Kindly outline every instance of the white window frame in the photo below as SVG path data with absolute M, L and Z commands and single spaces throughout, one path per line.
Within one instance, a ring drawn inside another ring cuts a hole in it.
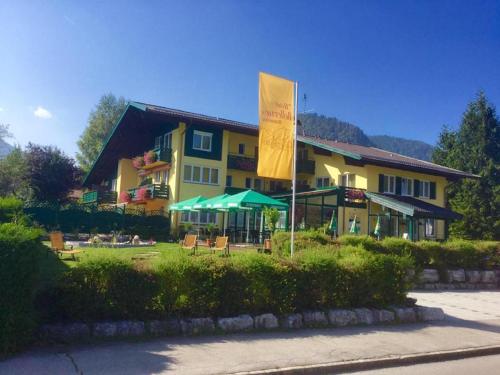
M 161 182 L 165 182 L 163 183 L 168 184 L 169 176 L 169 170 L 167 169 L 165 170 L 163 170 L 161 174 Z
M 406 196 L 413 196 L 414 185 L 414 181 L 412 178 L 402 177 L 401 180 L 401 195 Z M 405 179 L 407 182 L 407 188 L 405 191 L 404 187 L 404 183 Z
M 383 190 L 384 193 L 393 194 L 397 193 L 396 192 L 396 176 L 392 175 L 384 175 L 384 179 Z M 388 189 L 386 191 L 386 186 L 385 181 L 386 183 L 386 177 L 388 183 L 387 185 Z M 392 188 L 393 188 L 391 192 L 391 179 L 392 181 Z
M 197 165 L 185 164 L 183 170 L 184 176 L 183 181 L 186 183 L 190 183 L 206 185 L 219 185 L 220 177 L 220 170 L 217 168 L 202 166 Z M 193 180 L 194 169 L 198 167 L 200 172 L 199 175 L 199 180 Z M 203 177 L 206 170 L 208 170 L 208 182 L 203 182 Z M 215 182 L 212 182 L 214 171 L 217 171 L 217 178 Z M 186 174 L 186 167 L 190 167 L 190 174 L 188 177 Z
M 430 199 L 430 181 L 421 180 L 420 182 L 419 180 L 419 197 L 423 198 Z M 427 187 L 426 192 L 428 194 L 424 194 L 425 192 L 424 186 L 426 186 Z
M 193 132 L 193 149 L 201 151 L 210 152 L 212 151 L 212 146 L 213 134 L 211 133 L 195 130 Z M 204 142 L 203 139 L 205 138 L 209 138 L 209 147 L 208 149 L 203 147 Z M 196 136 L 200 136 L 200 147 L 196 147 L 195 144 L 195 140 Z
M 169 132 L 165 134 L 163 138 L 163 148 L 166 149 L 171 149 L 172 147 L 172 132 Z
M 316 177 L 316 188 L 319 188 L 326 187 L 330 186 L 330 177 L 326 176 L 328 177 Z M 326 184 L 324 183 L 327 182 Z

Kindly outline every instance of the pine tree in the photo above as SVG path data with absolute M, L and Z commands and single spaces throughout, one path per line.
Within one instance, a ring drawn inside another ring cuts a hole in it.
M 433 154 L 433 162 L 478 175 L 480 179 L 464 179 L 451 183 L 448 190 L 448 201 L 451 208 L 455 211 L 463 215 L 463 219 L 455 222 L 450 226 L 450 234 L 453 236 L 474 239 L 500 239 L 500 122 L 496 114 L 495 108 L 489 103 L 483 92 L 480 92 L 476 100 L 470 103 L 463 116 L 459 129 L 455 132 L 445 127 L 440 135 L 437 146 Z

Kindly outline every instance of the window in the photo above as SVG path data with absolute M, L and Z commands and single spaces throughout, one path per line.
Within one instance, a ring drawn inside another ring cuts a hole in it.
M 172 134 L 171 132 L 164 134 L 164 140 L 163 147 L 166 149 L 170 149 L 172 146 Z
M 182 212 L 181 218 L 181 222 L 190 222 L 196 224 L 198 223 L 202 224 L 206 224 L 211 223 L 216 224 L 217 222 L 217 214 L 214 212 Z
M 270 191 L 272 192 L 276 191 L 276 182 L 274 181 L 270 181 L 269 187 L 270 185 Z
M 238 146 L 238 152 L 240 155 L 244 155 L 245 153 L 245 144 L 241 144 L 241 142 Z
M 257 190 L 262 190 L 262 180 L 260 179 L 254 179 L 254 189 Z
M 117 179 L 112 179 L 111 181 L 111 185 L 110 189 L 111 191 L 115 191 L 116 193 L 117 189 Z
M 320 177 L 316 178 L 316 187 L 319 188 L 326 187 L 330 186 L 330 181 L 329 177 Z
M 395 180 L 396 180 L 395 176 L 392 176 L 384 175 L 384 186 L 383 184 L 384 189 L 384 193 L 388 193 L 395 194 Z
M 219 170 L 216 168 L 202 167 L 198 166 L 184 165 L 184 182 L 197 183 L 205 184 L 218 185 L 219 183 Z
M 435 235 L 435 219 L 430 218 L 426 218 L 428 219 L 425 219 L 425 236 L 428 237 L 434 237 Z
M 193 149 L 210 152 L 212 149 L 212 133 L 209 133 L 195 130 L 193 134 Z
M 226 178 L 226 186 L 228 187 L 232 187 L 232 177 L 231 175 L 227 175 Z
M 401 194 L 405 196 L 413 196 L 413 179 L 406 178 L 402 178 L 401 181 Z
M 252 179 L 247 177 L 245 180 L 245 186 L 247 189 L 251 189 L 251 185 Z
M 157 171 L 158 172 L 155 172 L 154 182 L 157 183 L 161 183 L 161 172 Z
M 425 198 L 429 198 L 430 196 L 430 182 L 428 181 L 420 181 L 420 183 L 419 188 L 420 186 L 419 196 Z
M 340 185 L 340 186 L 349 187 L 355 187 L 355 174 L 350 173 L 346 173 L 346 174 L 341 175 L 339 179 Z

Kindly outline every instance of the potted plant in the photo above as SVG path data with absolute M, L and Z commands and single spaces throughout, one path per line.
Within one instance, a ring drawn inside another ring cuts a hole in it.
M 122 203 L 130 203 L 132 199 L 130 194 L 126 191 L 121 191 L 119 197 L 119 201 Z
M 152 164 L 153 163 L 157 161 L 157 155 L 154 151 L 150 150 L 150 151 L 144 153 L 144 161 L 146 165 Z
M 207 239 L 207 243 L 209 247 L 211 247 L 213 242 L 213 234 L 215 231 L 217 227 L 214 223 L 208 223 L 206 227 L 206 229 L 209 235 L 209 238 Z
M 276 208 L 272 208 L 264 207 L 263 211 L 265 218 L 266 225 L 270 231 L 271 232 L 271 236 L 273 235 L 276 229 L 276 225 L 278 222 L 280 218 L 280 214 L 278 210 Z
M 138 156 L 134 158 L 133 157 L 132 164 L 136 169 L 141 169 L 145 164 L 144 158 L 142 156 Z

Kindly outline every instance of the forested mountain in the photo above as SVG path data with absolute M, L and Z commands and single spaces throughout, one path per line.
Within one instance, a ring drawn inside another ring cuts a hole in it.
M 13 147 L 2 139 L 0 137 L 0 158 L 1 158 L 5 156 L 12 151 Z
M 405 139 L 386 135 L 369 136 L 364 133 L 362 129 L 355 125 L 338 119 L 334 117 L 327 117 L 323 115 L 313 114 L 299 114 L 299 119 L 302 125 L 303 131 L 306 135 L 315 136 L 359 145 L 375 147 L 423 160 L 430 160 L 433 149 L 431 145 L 421 141 Z

